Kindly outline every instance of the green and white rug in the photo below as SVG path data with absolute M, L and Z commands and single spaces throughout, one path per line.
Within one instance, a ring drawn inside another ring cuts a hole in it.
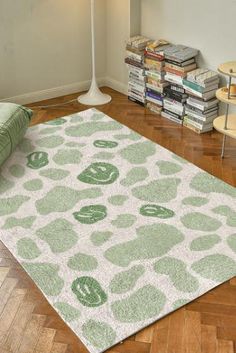
M 22 143 L 2 168 L 0 176 L 0 238 L 10 250 L 37 284 L 49 301 L 92 353 L 97 353 L 105 350 L 232 277 L 236 274 L 236 189 L 215 178 L 94 109 L 30 128 Z

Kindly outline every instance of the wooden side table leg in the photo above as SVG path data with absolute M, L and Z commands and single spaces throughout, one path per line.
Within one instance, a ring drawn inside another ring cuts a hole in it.
M 221 157 L 223 160 L 224 156 L 225 147 L 226 139 L 226 135 L 224 135 L 223 138 L 222 148 Z

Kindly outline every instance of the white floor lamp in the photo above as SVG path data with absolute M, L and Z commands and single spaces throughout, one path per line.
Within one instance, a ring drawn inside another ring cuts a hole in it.
M 89 91 L 85 94 L 78 97 L 78 102 L 83 104 L 86 105 L 100 105 L 105 104 L 111 101 L 111 97 L 107 94 L 103 94 L 98 87 L 96 79 L 96 73 L 95 52 L 95 38 L 94 17 L 94 0 L 91 0 L 91 21 L 92 43 L 92 80 L 91 85 Z

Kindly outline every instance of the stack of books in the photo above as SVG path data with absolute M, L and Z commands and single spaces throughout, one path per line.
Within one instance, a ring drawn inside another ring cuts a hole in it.
M 165 51 L 170 45 L 168 41 L 162 40 L 153 41 L 146 46 L 144 62 L 147 80 L 146 87 L 146 96 L 147 108 L 156 113 L 159 114 L 161 113 L 163 104 L 163 98 L 164 88 L 168 86 L 168 84 L 165 80 L 165 69 L 164 71 L 165 63 Z
M 188 73 L 194 70 L 197 66 L 196 61 L 196 57 L 198 54 L 198 50 L 188 47 L 181 45 L 172 45 L 165 50 L 165 79 L 170 85 L 164 89 L 163 110 L 161 114 L 164 117 L 181 124 L 183 123 L 183 119 L 185 115 L 185 105 L 188 97 L 183 86 L 183 81 L 187 76 Z
M 216 98 L 216 91 L 219 86 L 219 77 L 218 73 L 208 69 L 198 69 L 188 73 L 187 78 L 183 80 L 183 85 L 186 91 L 189 95 L 187 102 L 184 120 L 184 125 L 198 133 L 202 133 L 210 131 L 213 129 L 213 120 L 217 117 L 218 113 L 218 101 Z
M 127 64 L 129 72 L 128 95 L 129 100 L 133 101 L 144 106 L 146 102 L 146 79 L 144 65 L 144 55 L 145 49 L 147 45 L 150 41 L 150 39 L 142 36 L 136 36 L 129 39 L 126 46 L 126 54 L 125 63 Z

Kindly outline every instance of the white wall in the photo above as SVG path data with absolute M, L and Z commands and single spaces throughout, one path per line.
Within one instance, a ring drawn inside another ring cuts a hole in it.
M 142 18 L 141 29 L 143 34 L 155 38 L 164 38 L 178 44 L 183 44 L 197 48 L 201 51 L 199 63 L 209 68 L 216 69 L 220 63 L 236 59 L 236 34 L 235 30 L 236 8 L 236 0 L 167 0 L 142 0 Z
M 0 0 L 0 99 L 17 96 L 61 86 L 75 86 L 79 83 L 89 80 L 91 73 L 91 61 L 90 50 L 91 46 L 90 15 L 90 1 L 86 0 Z M 96 0 L 96 33 L 99 45 L 97 52 L 97 77 L 104 77 L 106 69 L 106 57 L 105 53 L 106 43 L 106 0 Z
M 0 99 L 17 96 L 23 103 L 41 99 L 56 96 L 87 88 L 91 74 L 91 68 L 90 45 L 91 41 L 90 28 L 90 0 L 0 0 Z M 129 36 L 140 32 L 153 38 L 165 38 L 176 43 L 181 43 L 201 49 L 200 64 L 211 68 L 216 69 L 219 63 L 230 60 L 235 60 L 236 46 L 235 22 L 236 6 L 236 0 L 96 0 L 97 77 L 106 78 L 105 83 L 111 87 L 124 92 L 127 88 L 127 70 L 124 63 L 125 49 L 125 42 Z M 61 91 L 58 87 L 64 87 Z
M 141 0 L 107 0 L 107 9 L 106 13 L 107 17 L 107 51 L 106 49 L 107 57 L 106 61 L 107 63 L 107 84 L 111 87 L 120 91 L 121 92 L 126 93 L 127 91 L 128 73 L 126 65 L 124 63 L 125 55 L 126 49 L 125 51 L 126 42 L 129 37 L 140 33 L 141 28 Z
M 124 91 L 127 84 L 127 72 L 126 68 L 124 64 L 125 50 L 125 41 L 127 40 L 129 31 L 129 8 L 127 0 L 107 0 L 107 45 L 106 52 L 107 72 L 107 76 L 111 87 L 121 90 L 119 91 Z

